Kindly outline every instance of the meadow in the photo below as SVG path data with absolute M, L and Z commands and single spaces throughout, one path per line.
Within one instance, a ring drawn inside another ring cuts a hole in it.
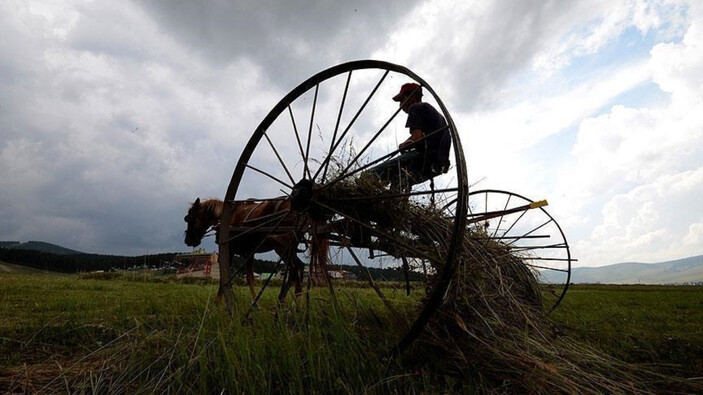
M 316 289 L 308 301 L 292 299 L 276 313 L 274 292 L 265 293 L 260 306 L 248 319 L 231 319 L 215 301 L 217 287 L 213 284 L 176 282 L 146 274 L 108 279 L 83 278 L 73 275 L 0 274 L 0 392 L 214 393 L 271 393 L 449 392 L 502 391 L 493 383 L 477 382 L 474 376 L 460 376 L 440 369 L 442 355 L 419 343 L 398 358 L 389 358 L 387 352 L 399 330 L 367 289 L 350 287 L 339 290 L 339 306 L 334 307 L 326 289 Z M 662 375 L 659 390 L 670 388 L 667 380 L 686 379 L 687 385 L 699 385 L 703 374 L 703 287 L 630 286 L 574 286 L 562 304 L 550 317 L 561 334 L 636 366 L 643 366 Z M 248 308 L 248 289 L 237 287 L 236 317 L 243 317 Z

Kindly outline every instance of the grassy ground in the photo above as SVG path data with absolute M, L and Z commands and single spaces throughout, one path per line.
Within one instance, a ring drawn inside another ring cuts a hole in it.
M 561 325 L 566 334 L 590 343 L 625 361 L 642 364 L 657 364 L 660 369 L 688 377 L 703 377 L 703 287 L 685 286 L 605 285 L 579 285 L 571 287 L 563 303 L 554 313 L 552 318 Z
M 80 279 L 76 277 L 0 274 L 0 391 L 57 392 L 189 392 L 212 393 L 227 388 L 233 393 L 288 392 L 435 392 L 476 389 L 475 385 L 460 378 L 443 376 L 415 364 L 398 360 L 387 361 L 385 352 L 401 328 L 395 327 L 367 290 L 350 289 L 341 290 L 339 310 L 332 309 L 326 292 L 315 293 L 309 315 L 300 303 L 290 302 L 277 318 L 273 314 L 274 293 L 265 296 L 261 309 L 246 321 L 230 319 L 214 301 L 216 286 L 156 281 L 149 276 L 110 280 Z M 627 361 L 638 363 L 656 363 L 655 369 L 685 377 L 703 376 L 703 288 L 657 287 L 577 286 L 572 290 L 553 318 L 567 335 L 592 344 Z M 242 288 L 237 290 L 245 301 L 249 291 Z M 246 302 L 236 307 L 246 311 Z M 434 355 L 426 355 L 429 365 Z

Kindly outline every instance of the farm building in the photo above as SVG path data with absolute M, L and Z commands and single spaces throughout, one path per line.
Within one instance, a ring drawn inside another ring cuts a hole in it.
M 330 270 L 329 272 L 328 270 L 329 277 L 333 279 L 357 279 L 356 275 L 354 273 L 344 270 Z
M 207 253 L 203 251 L 198 251 L 198 252 L 187 254 L 181 254 L 174 257 L 174 262 L 179 263 L 181 267 L 177 270 L 176 278 L 191 277 L 207 277 L 215 279 L 219 279 L 220 272 L 219 274 L 218 253 Z
M 268 279 L 271 275 L 272 279 L 282 279 L 284 275 L 280 272 L 273 274 L 264 272 L 265 273 L 254 273 L 254 278 L 262 280 Z

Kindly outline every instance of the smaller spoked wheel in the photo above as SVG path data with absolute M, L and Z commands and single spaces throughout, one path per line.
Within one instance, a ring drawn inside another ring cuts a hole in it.
M 499 190 L 480 190 L 469 193 L 469 204 L 468 225 L 475 237 L 500 243 L 507 247 L 512 255 L 520 258 L 531 270 L 539 282 L 542 289 L 543 304 L 549 312 L 553 311 L 563 299 L 569 286 L 572 260 L 569 246 L 561 227 L 547 211 L 540 204 L 515 193 Z

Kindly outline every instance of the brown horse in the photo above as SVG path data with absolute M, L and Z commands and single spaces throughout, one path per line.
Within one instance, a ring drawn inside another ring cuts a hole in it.
M 290 201 L 284 198 L 265 201 L 242 201 L 234 203 L 231 225 L 236 228 L 231 234 L 230 251 L 235 254 L 246 259 L 246 277 L 253 299 L 255 296 L 253 270 L 254 253 L 275 251 L 286 265 L 287 278 L 283 285 L 279 294 L 279 301 L 282 303 L 291 285 L 295 285 L 295 295 L 302 295 L 302 283 L 304 263 L 298 258 L 299 235 L 291 230 L 295 225 L 295 217 L 292 213 Z M 218 228 L 223 210 L 223 201 L 215 199 L 209 199 L 202 202 L 197 198 L 190 208 L 184 219 L 188 226 L 184 236 L 186 245 L 194 247 L 199 245 L 202 239 L 209 230 Z M 315 237 L 311 244 L 311 264 L 318 265 L 325 271 L 328 258 L 329 243 L 325 238 Z M 257 230 L 257 226 L 264 226 L 267 222 L 279 223 L 280 230 L 273 232 Z M 220 286 L 219 297 L 223 291 Z

